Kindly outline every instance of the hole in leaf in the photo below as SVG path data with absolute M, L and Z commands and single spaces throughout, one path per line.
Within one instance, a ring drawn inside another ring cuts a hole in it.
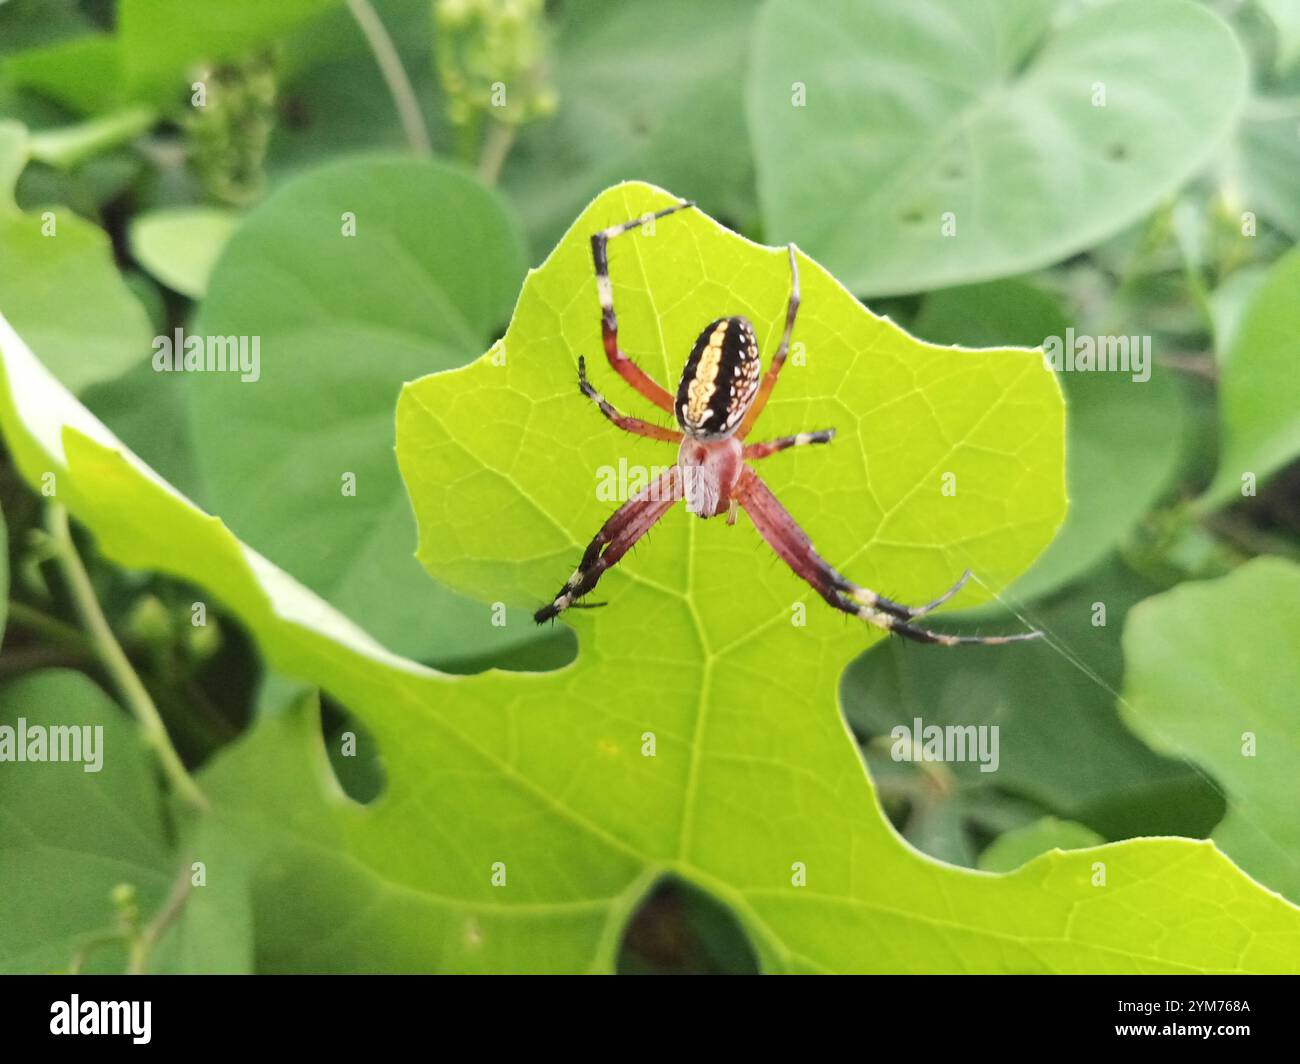
M 386 771 L 378 743 L 357 717 L 339 703 L 321 693 L 321 722 L 322 738 L 333 774 L 341 790 L 352 800 L 360 804 L 370 804 L 380 796 L 387 784 Z
M 706 893 L 676 878 L 662 879 L 643 900 L 625 928 L 617 964 L 618 974 L 758 974 L 757 956 L 744 931 L 731 911 Z

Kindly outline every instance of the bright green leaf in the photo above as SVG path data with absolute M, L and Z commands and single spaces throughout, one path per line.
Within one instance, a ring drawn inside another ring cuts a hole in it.
M 1185 584 L 1146 601 L 1131 612 L 1123 634 L 1126 668 L 1122 709 L 1126 722 L 1154 748 L 1191 758 L 1213 774 L 1227 791 L 1228 813 L 1212 837 L 1238 864 L 1265 885 L 1300 901 L 1300 821 L 1297 817 L 1296 765 L 1300 762 L 1300 732 L 1296 725 L 1296 693 L 1300 688 L 1300 565 L 1267 556 L 1251 562 L 1220 580 Z
M 149 273 L 175 291 L 196 299 L 204 296 L 213 266 L 239 221 L 238 212 L 212 207 L 179 207 L 162 209 L 137 216 L 132 222 L 130 236 L 134 256 Z
M 962 0 L 915 0 L 906 4 L 857 4 L 844 0 L 815 5 L 776 0 L 760 14 L 750 70 L 748 108 L 765 230 L 771 239 L 793 239 L 821 258 L 860 295 L 912 292 L 1021 272 L 1065 258 L 1124 228 L 1162 201 L 1209 159 L 1238 116 L 1248 84 L 1244 56 L 1230 29 L 1203 6 L 1181 0 L 1130 0 L 1089 7 L 1070 20 L 1054 0 L 1022 0 L 975 4 Z M 945 236 L 946 215 L 956 231 Z
M 152 332 L 143 308 L 122 281 L 115 266 L 109 238 L 102 230 L 61 206 L 23 215 L 12 204 L 13 183 L 26 161 L 26 133 L 21 125 L 0 121 L 0 275 L 0 310 L 28 342 L 38 345 L 48 368 L 65 384 L 76 392 L 95 382 L 112 379 L 147 356 Z
M 403 381 L 463 364 L 488 345 L 505 321 L 525 267 L 521 236 L 498 197 L 455 169 L 415 160 L 370 160 L 336 163 L 286 183 L 252 213 L 227 245 L 192 330 L 195 335 L 259 337 L 260 377 L 247 383 L 234 373 L 191 374 L 187 381 L 193 438 L 208 502 L 242 537 L 355 620 L 384 644 L 409 655 L 445 663 L 517 645 L 535 637 L 522 611 L 496 627 L 490 607 L 429 584 L 414 561 L 415 529 L 393 455 L 393 410 Z M 344 493 L 346 475 L 355 476 L 355 492 Z
M 1220 375 L 1220 405 L 1222 421 L 1219 468 L 1202 501 L 1202 506 L 1216 506 L 1241 498 L 1248 483 L 1253 489 L 1300 454 L 1300 411 L 1296 403 L 1296 384 L 1300 354 L 1300 247 L 1278 260 L 1251 299 L 1239 323 Z
M 1153 363 L 1148 351 L 1145 364 L 1150 379 L 1141 381 L 1136 373 L 1064 372 L 1060 376 L 1067 403 L 1067 479 L 1070 510 L 1059 534 L 1030 570 L 1011 587 L 1010 597 L 1023 602 L 1038 597 L 1084 574 L 1117 546 L 1167 487 L 1179 459 L 1183 412 L 1172 372 Z M 1021 281 L 998 281 L 929 293 L 914 326 L 917 335 L 932 342 L 984 346 L 1010 343 L 1038 347 L 1049 337 L 1066 340 L 1066 319 L 1060 305 L 1050 294 Z M 1142 337 L 1123 337 L 1135 349 Z
M 671 873 L 725 902 L 740 918 L 767 970 L 1199 971 L 1293 969 L 1300 944 L 1300 910 L 1257 888 L 1209 844 L 1170 839 L 1123 843 L 1103 849 L 1111 891 L 1093 887 L 1090 862 L 1051 854 L 1004 878 L 968 872 L 920 858 L 884 823 L 834 702 L 839 669 L 870 635 L 812 610 L 804 630 L 787 623 L 799 585 L 771 565 L 746 523 L 694 525 L 680 511 L 609 586 L 610 608 L 577 618 L 585 643 L 577 663 L 554 674 L 447 677 L 391 657 L 321 602 L 160 484 L 36 368 L 28 349 L 0 322 L 6 381 L 0 396 L 0 424 L 26 478 L 56 465 L 67 505 L 119 565 L 162 569 L 210 588 L 243 621 L 274 669 L 323 686 L 372 730 L 388 772 L 388 788 L 372 806 L 354 808 L 320 777 L 319 740 L 304 713 L 270 717 L 204 777 L 217 800 L 216 819 L 252 835 L 248 848 L 269 855 L 256 869 L 255 926 L 284 951 L 258 958 L 267 968 L 403 970 L 610 970 L 627 915 L 660 875 Z M 866 313 L 810 260 L 803 260 L 808 364 L 789 374 L 765 427 L 774 431 L 822 414 L 838 422 L 844 437 L 810 463 L 797 453 L 768 472 L 787 502 L 850 571 L 917 572 L 900 590 L 928 590 L 967 555 L 995 588 L 1028 563 L 1061 517 L 1063 437 L 1059 396 L 1039 357 L 1024 351 L 967 352 L 928 348 Z M 584 433 L 572 376 L 575 354 L 598 343 L 596 304 L 583 250 L 590 230 L 669 198 L 642 186 L 607 192 L 527 284 L 505 344 L 508 359 L 425 379 L 404 394 L 400 445 L 426 536 L 453 526 L 428 520 L 443 502 L 438 472 L 478 472 L 458 493 L 459 529 L 487 533 L 461 547 L 483 561 L 440 560 L 441 569 L 532 604 L 604 510 L 590 499 L 593 460 L 606 461 L 622 444 L 590 408 Z M 788 284 L 782 252 L 753 247 L 698 215 L 681 215 L 657 244 L 635 236 L 614 254 L 628 345 L 658 374 L 678 362 L 705 306 L 751 312 L 763 342 L 770 342 Z M 953 463 L 979 492 L 945 510 L 920 487 L 937 460 Z M 866 461 L 877 501 L 898 502 L 895 519 L 860 511 Z M 460 458 L 425 403 L 458 424 Z M 641 757 L 644 730 L 657 732 L 657 757 Z M 224 786 L 221 771 L 257 781 L 259 788 Z M 808 865 L 809 886 L 791 886 L 792 863 Z M 490 885 L 496 861 L 508 865 L 508 888 Z M 855 411 L 870 412 L 869 435 L 859 435 Z M 906 419 L 908 448 L 891 443 Z M 544 446 L 519 449 L 520 433 Z M 872 541 L 872 526 L 898 538 Z

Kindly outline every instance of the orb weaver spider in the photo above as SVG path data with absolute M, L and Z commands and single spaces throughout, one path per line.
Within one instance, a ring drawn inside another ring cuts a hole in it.
M 748 463 L 791 448 L 832 442 L 833 428 L 753 443 L 743 442 L 765 408 L 786 359 L 800 301 L 799 279 L 794 244 L 788 246 L 792 282 L 783 334 L 768 370 L 760 376 L 760 358 L 753 326 L 739 315 L 717 319 L 705 327 L 691 349 L 674 398 L 620 349 L 608 259 L 608 241 L 632 229 L 695 205 L 687 201 L 600 231 L 590 238 L 601 312 L 603 345 L 610 365 L 629 385 L 661 410 L 673 414 L 680 428 L 675 431 L 619 412 L 588 381 L 584 358 L 579 358 L 579 388 L 622 431 L 680 446 L 676 463 L 621 506 L 596 532 L 578 566 L 551 603 L 536 611 L 534 619 L 541 624 L 569 608 L 590 608 L 580 601 L 674 504 L 684 499 L 688 511 L 706 519 L 726 513 L 729 526 L 743 507 L 770 548 L 833 608 L 879 628 L 921 643 L 994 645 L 1037 638 L 1040 632 L 995 636 L 956 635 L 934 632 L 911 623 L 953 598 L 971 577 L 969 569 L 941 596 L 919 607 L 905 606 L 849 581 L 819 555 L 807 535 Z

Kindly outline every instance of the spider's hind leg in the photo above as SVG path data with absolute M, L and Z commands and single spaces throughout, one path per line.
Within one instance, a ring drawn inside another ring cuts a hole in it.
M 866 588 L 860 587 L 841 577 L 836 587 L 855 603 L 872 608 L 903 621 L 908 621 L 920 618 L 931 612 L 951 599 L 964 587 L 971 577 L 971 572 L 968 568 L 957 581 L 945 592 L 933 600 L 920 606 L 912 607 L 893 601 Z
M 1002 636 L 969 636 L 933 632 L 910 623 L 951 599 L 967 583 L 969 572 L 937 599 L 920 607 L 905 606 L 852 583 L 840 574 L 819 555 L 806 535 L 774 495 L 752 469 L 746 469 L 737 492 L 743 506 L 764 539 L 795 574 L 808 583 L 833 608 L 875 626 L 913 641 L 946 645 L 995 645 L 1037 638 L 1041 633 L 1033 632 Z

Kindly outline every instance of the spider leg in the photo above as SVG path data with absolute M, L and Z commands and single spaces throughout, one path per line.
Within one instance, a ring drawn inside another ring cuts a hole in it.
M 618 326 L 614 305 L 612 283 L 609 272 L 607 246 L 609 240 L 649 221 L 658 219 L 694 205 L 692 201 L 684 201 L 661 210 L 600 231 L 590 238 L 593 260 L 602 315 L 602 336 L 604 348 L 610 364 L 630 385 L 651 402 L 667 412 L 673 412 L 673 397 L 620 349 L 618 342 Z
M 534 619 L 539 625 L 578 604 L 577 600 L 593 589 L 604 572 L 616 564 L 682 496 L 682 480 L 679 466 L 673 465 L 619 508 L 606 521 L 589 544 L 578 567 L 550 603 L 535 612 Z
M 789 448 L 815 444 L 825 444 L 833 441 L 835 429 L 828 429 L 777 438 L 769 441 L 744 445 L 743 454 L 745 459 L 761 459 Z
M 670 443 L 680 443 L 684 435 L 680 431 L 664 428 L 640 419 L 621 414 L 590 384 L 586 376 L 585 359 L 579 356 L 579 385 L 582 392 L 597 405 L 604 416 L 619 428 L 630 433 Z
M 969 573 L 935 601 L 914 609 L 895 603 L 869 590 L 853 584 L 841 575 L 818 554 L 807 536 L 776 497 L 752 469 L 746 469 L 737 487 L 737 497 L 763 538 L 794 573 L 810 585 L 832 607 L 867 623 L 915 641 L 950 646 L 969 644 L 994 645 L 1037 638 L 1041 633 L 1034 632 L 1003 636 L 968 636 L 933 632 L 910 624 L 909 619 L 920 616 L 951 598 L 965 583 Z
M 798 270 L 795 254 L 797 248 L 792 243 L 788 247 L 791 275 L 791 289 L 787 307 L 786 321 L 781 341 L 769 367 L 765 373 L 754 401 L 736 433 L 739 438 L 745 438 L 761 414 L 776 383 L 781 370 L 787 357 L 796 316 L 800 305 L 800 290 Z

